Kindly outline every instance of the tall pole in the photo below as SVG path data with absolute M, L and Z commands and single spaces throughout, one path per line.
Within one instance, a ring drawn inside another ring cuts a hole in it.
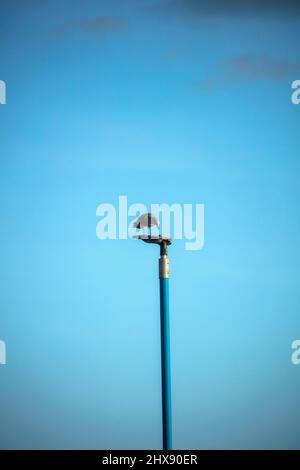
M 159 270 L 160 290 L 160 315 L 161 337 L 161 375 L 162 397 L 162 426 L 163 450 L 172 450 L 172 421 L 171 398 L 171 378 L 170 355 L 170 335 L 169 312 L 169 260 L 167 250 L 167 243 L 163 240 L 160 244 Z
M 171 238 L 159 236 L 151 236 L 151 231 L 149 236 L 134 236 L 133 238 L 141 239 L 144 243 L 156 244 L 160 246 L 159 271 L 160 293 L 160 322 L 161 344 L 161 376 L 162 398 L 162 426 L 163 450 L 172 450 L 172 421 L 171 398 L 171 375 L 170 352 L 170 335 L 169 312 L 169 268 L 168 247 L 172 242 Z M 150 225 L 149 215 L 148 216 L 148 226 L 150 229 Z

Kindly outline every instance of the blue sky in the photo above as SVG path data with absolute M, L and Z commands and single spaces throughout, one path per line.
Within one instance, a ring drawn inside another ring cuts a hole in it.
M 299 299 L 299 130 L 300 108 L 291 104 L 291 82 L 300 78 L 299 41 L 299 2 L 265 2 L 203 1 L 37 1 L 4 1 L 0 5 L 0 78 L 7 84 L 7 104 L 0 107 L 0 241 L 1 310 L 0 337 L 7 345 L 7 365 L 0 368 L 1 393 L 0 404 L 1 427 L 0 444 L 1 448 L 159 448 L 161 444 L 160 397 L 159 307 L 157 273 L 157 249 L 129 240 L 100 241 L 96 237 L 96 207 L 103 202 L 117 204 L 119 195 L 128 195 L 128 203 L 205 203 L 205 247 L 199 252 L 186 251 L 182 240 L 171 247 L 171 317 L 174 448 L 299 448 L 300 415 L 299 407 L 300 368 L 291 365 L 291 342 L 300 337 Z

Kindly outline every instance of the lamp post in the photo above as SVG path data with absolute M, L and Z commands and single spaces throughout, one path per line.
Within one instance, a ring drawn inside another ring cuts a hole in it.
M 161 345 L 161 377 L 162 399 L 162 426 L 163 450 L 172 450 L 172 420 L 171 397 L 171 375 L 170 352 L 170 333 L 169 310 L 169 269 L 168 246 L 171 245 L 171 240 L 172 239 L 160 236 L 151 236 L 151 232 L 149 236 L 137 236 L 136 238 L 148 243 L 156 244 L 160 246 L 159 270 L 160 300 L 160 323 Z

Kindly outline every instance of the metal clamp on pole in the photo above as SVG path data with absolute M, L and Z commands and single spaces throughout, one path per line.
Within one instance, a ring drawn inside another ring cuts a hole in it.
M 161 255 L 159 259 L 159 277 L 162 279 L 168 279 L 170 274 L 169 269 L 169 260 L 167 252 L 164 254 L 162 254 L 162 244 L 161 247 Z

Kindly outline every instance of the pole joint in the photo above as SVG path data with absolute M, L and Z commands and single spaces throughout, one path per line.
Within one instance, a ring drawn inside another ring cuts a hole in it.
M 159 277 L 163 279 L 167 279 L 170 277 L 169 266 L 169 259 L 167 255 L 164 255 L 159 258 Z

